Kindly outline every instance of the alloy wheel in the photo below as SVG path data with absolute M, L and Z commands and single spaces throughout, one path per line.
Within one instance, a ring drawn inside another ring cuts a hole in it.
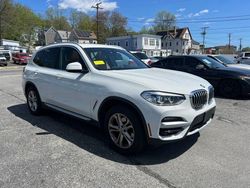
M 108 127 L 109 134 L 113 142 L 119 147 L 125 149 L 129 148 L 133 145 L 135 136 L 135 133 L 134 128 L 131 122 L 128 117 L 123 114 L 119 113 L 115 113 L 109 118 Z

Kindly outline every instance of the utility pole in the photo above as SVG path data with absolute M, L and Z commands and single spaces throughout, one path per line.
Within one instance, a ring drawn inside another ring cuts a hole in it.
M 202 28 L 202 33 L 201 34 L 203 37 L 203 52 L 204 54 L 205 44 L 205 37 L 207 33 L 206 30 L 210 27 L 202 27 L 201 30 Z
M 93 5 L 91 8 L 95 8 L 96 10 L 96 28 L 97 26 L 96 31 L 97 39 L 97 43 L 99 43 L 99 9 L 104 9 L 99 6 L 103 3 L 101 2 L 98 3 L 96 3 L 94 7 Z
M 229 38 L 229 52 L 231 48 L 231 34 L 230 32 L 228 36 Z
M 239 51 L 243 50 L 242 49 L 242 38 L 238 39 L 240 40 Z

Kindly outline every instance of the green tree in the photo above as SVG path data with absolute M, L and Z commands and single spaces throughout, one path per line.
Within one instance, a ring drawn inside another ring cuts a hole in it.
M 71 11 L 69 19 L 70 21 L 71 27 L 74 28 L 81 30 L 88 31 L 92 31 L 94 26 L 94 21 L 91 17 L 86 14 L 85 13 L 74 10 L 72 11 Z
M 250 51 L 250 47 L 246 47 L 242 49 L 242 52 L 245 52 Z
M 172 29 L 176 24 L 176 19 L 175 15 L 169 12 L 165 11 L 161 11 L 159 12 L 158 12 L 155 18 L 154 22 L 155 22 L 153 26 L 153 29 L 155 32 L 160 31 Z
M 3 38 L 7 38 L 7 34 L 9 29 L 10 29 L 11 25 L 11 20 L 13 13 L 12 8 L 13 10 L 12 0 L 0 0 L 0 41 Z
M 63 11 L 57 8 L 48 8 L 46 12 L 45 27 L 48 28 L 52 26 L 56 29 L 59 30 L 70 30 L 70 25 L 67 19 L 63 14 Z
M 127 18 L 126 18 L 123 16 L 118 12 L 112 12 L 109 18 L 109 23 L 110 35 L 115 37 L 118 36 L 126 35 L 127 33 L 126 26 L 127 28 Z

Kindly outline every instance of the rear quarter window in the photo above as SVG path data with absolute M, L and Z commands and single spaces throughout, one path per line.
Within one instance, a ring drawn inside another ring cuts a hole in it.
M 38 52 L 34 58 L 33 62 L 38 65 L 44 67 L 56 69 L 59 69 L 59 60 L 60 52 L 60 48 L 47 48 L 49 49 L 45 49 Z

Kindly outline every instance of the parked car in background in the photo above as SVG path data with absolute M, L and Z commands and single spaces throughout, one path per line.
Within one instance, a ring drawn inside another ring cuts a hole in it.
M 211 83 L 214 87 L 216 92 L 222 96 L 231 98 L 234 97 L 238 97 L 242 95 L 250 95 L 250 71 L 246 69 L 241 69 L 233 67 L 229 67 L 209 57 L 205 56 L 191 56 L 170 56 L 151 65 L 152 67 L 156 67 L 181 71 L 190 73 L 201 77 L 205 79 Z
M 4 54 L 5 57 L 7 61 L 13 60 L 12 59 L 12 55 L 10 50 L 0 50 L 0 53 Z
M 30 58 L 29 54 L 27 53 L 16 53 L 12 56 L 14 57 L 12 58 L 14 63 L 21 64 L 19 65 L 23 64 L 27 64 Z
M 222 55 L 206 55 L 209 57 L 217 61 L 230 67 L 234 67 L 238 68 L 249 69 L 250 71 L 250 65 L 244 64 L 240 64 L 236 63 L 228 58 Z
M 160 60 L 154 57 L 149 57 L 151 62 L 151 64 L 156 62 Z
M 250 52 L 241 52 L 237 58 L 236 56 L 236 61 L 237 63 L 246 64 L 250 65 Z
M 0 53 L 0 65 L 3 66 L 7 66 L 7 61 L 4 55 L 5 54 Z
M 166 57 L 158 56 L 153 56 L 153 58 L 160 60 L 165 58 Z
M 153 62 L 151 60 L 145 53 L 141 52 L 131 51 L 132 54 L 136 57 L 142 61 L 147 65 L 149 65 Z
M 112 46 L 92 44 L 60 43 L 62 44 L 53 44 L 38 50 L 25 68 L 23 74 L 23 90 L 27 99 L 27 104 L 28 108 L 32 114 L 37 115 L 40 113 L 44 105 L 59 111 L 90 121 L 95 122 L 104 128 L 112 146 L 121 153 L 134 153 L 142 150 L 146 144 L 156 140 L 164 142 L 175 141 L 196 133 L 209 124 L 214 116 L 216 104 L 214 98 L 213 87 L 205 80 L 190 74 L 174 71 L 155 68 L 150 68 L 141 61 L 122 48 L 117 46 Z

